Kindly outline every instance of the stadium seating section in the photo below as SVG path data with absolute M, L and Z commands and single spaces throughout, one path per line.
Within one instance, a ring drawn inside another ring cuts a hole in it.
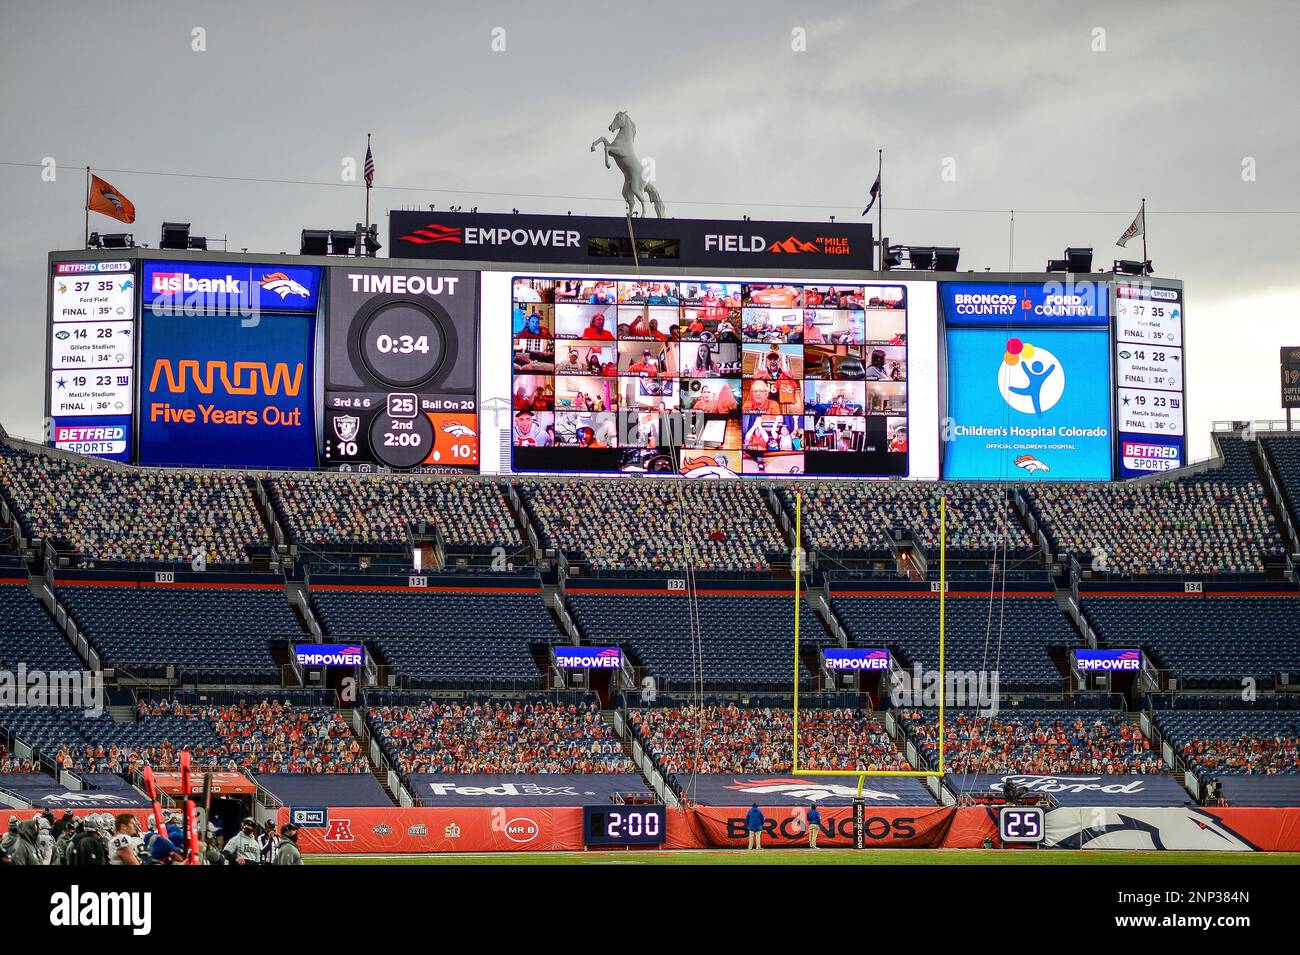
M 1044 775 L 1067 773 L 1104 774 L 1142 774 L 1162 772 L 1165 766 L 1128 714 L 1116 711 L 1058 710 L 1013 710 L 987 718 L 971 711 L 947 711 L 944 730 L 944 771 L 960 774 L 987 774 L 1010 773 Z M 930 769 L 937 766 L 938 710 L 912 710 L 901 713 L 902 726 Z
M 57 594 L 104 663 L 136 677 L 163 677 L 169 665 L 176 667 L 187 681 L 231 684 L 280 682 L 280 674 L 271 653 L 271 643 L 302 640 L 305 636 L 280 586 L 242 587 L 128 586 L 70 585 L 65 583 L 56 587 Z
M 403 775 L 449 773 L 527 774 L 540 773 L 627 773 L 636 771 L 610 725 L 602 717 L 594 701 L 564 703 L 540 698 L 507 700 L 429 701 L 418 704 L 387 703 L 368 707 L 366 719 L 389 760 Z
M 700 592 L 697 600 L 699 644 L 695 644 L 691 604 L 685 592 L 598 593 L 569 591 L 566 599 L 586 644 L 622 646 L 655 679 L 660 689 L 686 690 L 701 680 L 705 688 L 733 688 L 747 690 L 789 690 L 791 685 L 794 615 L 792 595 L 779 593 L 735 595 Z M 801 612 L 801 646 L 813 652 L 831 639 L 806 601 Z
M 760 572 L 768 569 L 773 555 L 788 555 L 789 548 L 782 539 L 761 488 L 740 481 L 631 481 L 623 479 L 562 482 L 533 480 L 520 483 L 524 502 L 548 547 L 575 555 L 596 571 L 633 570 L 680 570 L 686 563 L 685 543 L 690 542 L 689 559 L 696 570 L 711 571 Z
M 563 639 L 538 593 L 442 591 L 401 591 L 313 588 L 311 600 L 318 619 L 335 642 L 362 641 L 377 651 L 381 662 L 391 667 L 407 686 L 434 689 L 537 689 L 541 677 L 532 653 L 534 645 L 548 645 Z
M 48 670 L 61 671 L 82 669 L 82 665 L 71 645 L 24 582 L 0 582 L 0 670 L 15 671 L 21 663 L 30 670 Z
M 1272 466 L 1280 484 L 1285 503 L 1289 510 L 1294 524 L 1300 527 L 1300 435 L 1290 435 L 1284 437 L 1274 436 L 1261 438 L 1261 445 Z
M 1003 491 L 974 485 L 839 482 L 810 484 L 799 488 L 803 498 L 802 525 L 806 547 L 840 559 L 882 557 L 889 553 L 887 535 L 890 530 L 906 530 L 928 552 L 939 552 L 939 498 L 946 497 L 945 528 L 950 557 L 978 554 L 991 555 L 995 548 L 1021 554 L 1032 552 L 1034 545 Z M 785 486 L 779 492 L 791 518 L 795 516 L 795 489 Z
M 1156 725 L 1188 767 L 1202 780 L 1225 776 L 1248 775 L 1300 775 L 1300 711 L 1243 710 L 1233 711 L 1176 710 L 1155 713 Z
M 998 670 L 1001 690 L 1060 692 L 1065 678 L 1051 656 L 1082 644 L 1051 596 L 1007 593 L 1004 599 L 1000 591 L 994 594 L 951 594 L 946 603 L 945 665 L 949 671 Z M 886 647 L 908 668 L 919 664 L 926 669 L 938 669 L 938 598 L 925 592 L 904 596 L 875 593 L 860 597 L 843 592 L 832 599 L 833 610 L 843 623 L 854 647 Z
M 34 538 L 60 541 L 94 562 L 191 563 L 196 548 L 201 548 L 209 565 L 246 564 L 252 548 L 269 548 L 270 542 L 246 476 L 218 472 L 183 472 L 113 468 L 105 464 L 72 462 L 62 458 L 33 454 L 0 443 L 0 487 L 19 514 L 25 532 Z
M 410 529 L 420 523 L 439 526 L 450 549 L 457 551 L 489 550 L 497 545 L 512 550 L 521 546 L 521 537 L 499 485 L 487 481 L 386 477 L 369 479 L 349 476 L 285 475 L 269 481 L 274 505 L 292 538 L 304 547 L 324 549 L 403 550 L 408 547 Z
M 1243 678 L 1252 678 L 1260 689 L 1273 689 L 1280 673 L 1290 673 L 1292 683 L 1300 678 L 1300 597 L 1239 597 L 1217 596 L 1193 597 L 1118 597 L 1096 596 L 1083 599 L 1082 611 L 1104 643 L 1115 648 L 1141 645 L 1159 667 L 1171 671 L 1185 689 L 1241 689 Z
M 793 709 L 772 707 L 745 707 L 732 703 L 628 710 L 628 721 L 634 735 L 661 774 L 720 773 L 770 773 L 792 771 Z M 800 770 L 903 770 L 910 768 L 879 720 L 858 709 L 799 708 Z

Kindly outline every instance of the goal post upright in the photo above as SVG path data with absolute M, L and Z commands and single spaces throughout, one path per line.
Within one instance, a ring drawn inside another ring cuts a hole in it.
M 946 547 L 946 497 L 941 494 L 939 504 L 939 543 L 940 553 L 938 642 L 939 646 L 938 757 L 937 769 L 931 770 L 818 770 L 800 768 L 798 759 L 799 745 L 800 618 L 801 578 L 803 567 L 802 530 L 802 491 L 795 490 L 795 535 L 793 567 L 795 605 L 794 610 L 793 706 L 792 725 L 792 774 L 816 777 L 858 777 L 857 792 L 860 798 L 867 777 L 943 778 L 944 772 L 944 720 L 946 696 L 945 656 Z

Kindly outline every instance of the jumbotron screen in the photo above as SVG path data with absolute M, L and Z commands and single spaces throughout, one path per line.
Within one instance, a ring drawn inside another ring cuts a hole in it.
M 639 472 L 684 474 L 904 476 L 908 474 L 908 299 L 904 285 L 838 282 L 822 284 L 515 276 L 511 296 L 511 470 L 517 472 Z

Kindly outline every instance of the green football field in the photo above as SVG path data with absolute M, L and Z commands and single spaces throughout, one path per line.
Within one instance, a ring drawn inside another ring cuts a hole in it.
M 339 855 L 306 855 L 307 865 L 753 865 L 997 865 L 1279 865 L 1300 864 L 1300 853 L 1135 851 L 1023 850 L 964 850 L 898 849 L 876 850 L 827 849 L 814 852 L 806 849 L 718 850 L 479 853 Z

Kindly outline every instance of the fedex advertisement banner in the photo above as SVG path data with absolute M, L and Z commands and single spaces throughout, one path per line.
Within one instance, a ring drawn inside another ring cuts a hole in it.
M 362 644 L 295 644 L 295 657 L 299 666 L 348 667 L 360 667 L 365 665 L 365 652 Z
M 556 665 L 563 669 L 620 669 L 622 663 L 620 650 L 616 647 L 555 647 Z
M 886 649 L 872 648 L 851 649 L 833 648 L 823 649 L 824 663 L 827 670 L 848 672 L 861 671 L 888 671 L 891 666 L 890 653 Z
M 940 292 L 946 326 L 1013 328 L 1076 327 L 1107 328 L 1109 324 L 1108 293 L 1105 285 L 1086 282 L 1063 282 L 1038 285 L 1020 285 L 989 283 L 940 283 Z
M 139 463 L 146 465 L 179 465 L 205 467 L 312 468 L 316 463 L 313 381 L 314 317 L 307 315 L 263 315 L 254 323 L 238 316 L 197 316 L 145 312 L 142 319 L 139 430 Z
M 634 793 L 647 796 L 650 792 L 639 773 L 513 775 L 452 773 L 448 774 L 421 774 L 408 777 L 414 794 L 426 806 L 450 805 L 469 806 L 576 806 L 610 804 L 616 795 Z
M 142 293 L 143 307 L 152 311 L 193 315 L 232 315 L 251 316 L 271 312 L 316 312 L 321 284 L 321 271 L 318 267 L 289 266 L 277 264 L 207 263 L 179 261 L 144 261 L 143 266 Z
M 1107 331 L 1101 330 L 950 328 L 947 332 L 948 414 L 941 428 L 944 478 L 954 480 L 1012 480 L 1033 477 L 1051 481 L 1098 481 L 1111 479 L 1111 391 Z
M 1140 672 L 1142 665 L 1142 654 L 1140 650 L 1132 649 L 1077 649 L 1073 651 L 1076 667 L 1081 673 L 1098 672 Z

